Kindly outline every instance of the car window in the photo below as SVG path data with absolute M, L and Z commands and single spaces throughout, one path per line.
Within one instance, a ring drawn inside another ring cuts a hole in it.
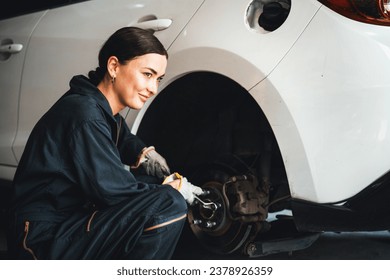
M 89 0 L 38 0 L 30 1 L 18 0 L 8 2 L 8 7 L 5 9 L 0 9 L 0 20 L 12 17 L 26 14 L 43 10 L 55 8 L 60 6 L 69 5 L 74 3 L 83 2 Z

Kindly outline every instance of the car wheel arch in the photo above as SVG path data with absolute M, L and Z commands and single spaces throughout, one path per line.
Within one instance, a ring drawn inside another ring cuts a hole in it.
M 247 90 L 231 78 L 221 74 L 209 71 L 195 71 L 181 76 L 165 87 L 153 101 L 148 105 L 146 110 L 137 118 L 138 125 L 137 130 L 133 132 L 140 136 L 146 144 L 155 146 L 166 158 L 172 169 L 190 177 L 192 173 L 196 172 L 196 167 L 206 165 L 222 158 L 226 159 L 227 153 L 235 156 L 244 158 L 250 162 L 255 159 L 257 155 L 264 154 L 271 144 L 272 148 L 272 155 L 273 165 L 280 180 L 287 184 L 283 161 L 274 134 L 265 114 L 259 104 Z

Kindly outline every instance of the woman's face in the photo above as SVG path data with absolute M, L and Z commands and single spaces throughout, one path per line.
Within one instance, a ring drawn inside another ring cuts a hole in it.
M 163 55 L 152 53 L 146 54 L 129 61 L 125 65 L 119 64 L 116 70 L 116 79 L 112 86 L 117 97 L 118 105 L 123 108 L 128 107 L 135 109 L 141 109 L 145 103 L 149 98 L 157 93 L 159 83 L 163 76 L 164 76 L 167 65 L 167 58 Z

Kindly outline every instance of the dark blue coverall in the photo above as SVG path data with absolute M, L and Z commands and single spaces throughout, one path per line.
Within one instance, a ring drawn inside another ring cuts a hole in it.
M 169 259 L 172 255 L 182 230 L 187 210 L 186 202 L 180 193 L 169 185 L 154 184 L 138 181 L 134 175 L 124 168 L 124 164 L 131 166 L 135 163 L 145 144 L 132 134 L 120 115 L 113 116 L 112 111 L 106 98 L 86 77 L 80 75 L 72 78 L 69 91 L 41 118 L 34 128 L 29 138 L 13 181 L 13 199 L 9 216 L 10 220 L 7 235 L 10 259 Z

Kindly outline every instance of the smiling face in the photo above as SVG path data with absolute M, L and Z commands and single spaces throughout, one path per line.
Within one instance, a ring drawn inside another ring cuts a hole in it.
M 167 58 L 163 55 L 153 53 L 149 53 L 135 58 L 129 61 L 125 64 L 120 64 L 116 57 L 110 57 L 108 64 L 108 70 L 111 77 L 115 77 L 115 81 L 109 85 L 107 83 L 105 89 L 99 87 L 108 100 L 112 109 L 114 114 L 127 107 L 134 109 L 141 109 L 147 100 L 152 96 L 157 93 L 159 83 L 163 76 L 164 76 L 167 65 Z

